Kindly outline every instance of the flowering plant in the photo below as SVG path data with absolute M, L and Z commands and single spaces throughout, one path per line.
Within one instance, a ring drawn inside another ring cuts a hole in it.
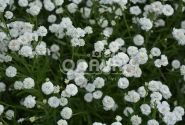
M 0 125 L 108 125 L 184 125 L 185 121 L 184 113 L 185 103 L 185 53 L 185 22 L 184 18 L 185 6 L 185 0 L 157 0 L 159 1 L 151 0 L 0 0 Z

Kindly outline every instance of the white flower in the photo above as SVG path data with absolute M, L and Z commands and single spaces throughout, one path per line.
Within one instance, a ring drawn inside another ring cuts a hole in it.
M 14 118 L 15 114 L 13 110 L 7 110 L 5 113 L 5 115 L 8 120 L 12 120 Z
M 82 13 L 82 17 L 86 19 L 90 17 L 91 11 L 91 9 L 87 7 L 83 7 L 85 8 L 81 8 L 80 11 Z M 91 32 L 92 34 L 92 29 L 88 30 L 88 31 L 85 29 L 83 30 L 86 30 L 88 34 Z M 89 30 L 90 32 L 88 32 Z
M 173 112 L 175 112 L 181 115 L 182 117 L 185 113 L 184 108 L 180 106 L 176 106 L 178 107 L 175 107 Z
M 153 80 L 149 82 L 148 85 L 148 89 L 153 92 L 158 91 L 159 91 L 159 90 L 162 85 L 163 84 L 159 81 L 155 81 Z
M 70 18 L 69 17 L 65 17 L 61 19 L 63 20 L 62 21 L 60 25 L 64 28 L 72 27 L 72 22 Z
M 82 2 L 82 0 L 72 0 L 73 3 L 78 4 Z
M 53 23 L 56 21 L 57 17 L 54 15 L 49 15 L 48 18 L 48 22 Z
M 130 13 L 137 16 L 137 15 L 141 14 L 142 11 L 141 10 L 139 7 L 140 6 L 132 6 L 132 8 L 131 6 L 129 10 L 130 12 Z
M 53 96 L 49 98 L 48 101 L 49 106 L 53 108 L 57 108 L 60 104 L 60 101 L 57 97 Z
M 166 55 L 161 55 L 161 65 L 163 66 L 167 66 L 168 64 L 168 59 Z
M 120 47 L 124 45 L 125 43 L 125 42 L 122 38 L 118 38 L 114 41 L 119 44 Z
M 61 115 L 63 119 L 70 119 L 72 116 L 72 109 L 68 107 L 64 107 L 60 113 L 60 115 Z
M 77 46 L 84 46 L 85 44 L 85 43 L 84 39 L 76 38 L 72 38 L 71 41 L 72 46 L 76 47 Z
M 158 92 L 154 92 L 150 95 L 151 99 L 151 100 L 156 101 L 158 101 L 162 100 L 162 95 Z
M 115 120 L 119 122 L 122 121 L 123 118 L 121 116 L 117 115 L 115 119 Z
M 185 75 L 185 65 L 183 65 L 180 67 L 180 71 L 181 75 Z
M 106 125 L 99 122 L 95 122 L 91 125 Z
M 185 29 L 179 29 L 173 28 L 172 34 L 174 38 L 175 39 L 176 39 L 179 45 L 185 45 Z
M 48 31 L 47 30 L 44 26 L 40 26 L 37 31 L 38 36 L 42 36 L 40 37 L 46 36 Z
M 67 35 L 68 35 L 74 38 L 78 38 L 79 40 L 80 37 L 84 37 L 86 34 L 86 32 L 84 31 L 85 30 L 79 27 L 76 28 L 72 27 L 70 28 L 68 28 L 67 31 Z
M 149 19 L 145 17 L 144 18 L 140 18 L 139 21 L 140 26 L 141 24 L 141 29 L 146 31 L 150 31 L 148 30 L 152 29 L 153 25 L 152 21 Z
M 111 51 L 108 49 L 106 49 L 104 53 L 105 56 L 107 56 L 111 54 Z
M 175 114 L 177 122 L 178 121 L 182 121 L 184 114 L 184 109 L 182 107 L 178 106 L 174 108 L 176 109 L 173 110 L 174 115 Z
M 86 93 L 84 96 L 84 100 L 87 102 L 92 102 L 93 97 L 92 93 Z
M 142 97 L 143 98 L 147 96 L 147 92 L 144 86 L 142 86 L 138 88 L 137 92 L 139 93 L 140 97 Z
M 163 19 L 159 19 L 154 22 L 156 28 L 157 27 L 164 27 L 165 25 L 165 21 Z
M 64 2 L 64 0 L 54 0 L 55 5 L 57 6 L 61 6 Z
M 116 25 L 116 21 L 114 20 L 112 20 L 111 23 L 112 26 L 115 26 Z
M 184 19 L 181 23 L 181 28 L 184 29 L 185 29 L 185 21 Z
M 160 59 L 157 59 L 154 61 L 154 65 L 159 68 L 160 68 L 162 64 L 161 65 L 161 60 Z
M 40 7 L 37 5 L 34 5 L 30 6 L 30 8 L 25 11 L 33 16 L 36 16 L 40 13 L 41 7 Z
M 96 99 L 100 99 L 101 98 L 103 94 L 102 91 L 98 90 L 94 92 L 93 93 L 93 98 Z
M 147 125 L 159 125 L 159 122 L 154 119 L 150 120 L 147 122 Z
M 24 45 L 26 46 L 24 46 L 19 50 L 19 54 L 25 57 L 32 57 L 33 53 L 32 47 L 30 46 Z
M 15 28 L 11 29 L 10 28 L 9 32 L 12 38 L 15 38 L 19 36 L 19 32 L 18 29 L 13 29 Z M 19 39 L 14 39 L 17 40 Z
M 169 112 L 165 114 L 163 118 L 163 121 L 168 125 L 175 125 L 177 121 L 175 114 L 171 112 Z
M 141 64 L 141 65 L 145 64 L 148 60 L 148 56 L 146 52 L 140 51 L 133 57 L 133 61 L 134 60 L 136 64 Z
M 34 33 L 30 33 L 32 32 L 30 28 L 30 31 L 26 31 L 29 29 L 22 30 L 22 33 L 19 33 L 24 35 L 21 35 L 18 39 L 22 45 L 31 46 L 31 44 L 30 44 L 32 40 L 36 40 L 37 42 L 37 35 Z M 22 28 L 21 26 L 20 28 Z M 18 24 L 17 23 L 17 25 L 18 25 Z
M 59 51 L 60 49 L 60 47 L 56 44 L 52 44 L 52 46 L 50 48 L 51 52 L 54 52 L 55 53 Z
M 134 46 L 130 46 L 127 48 L 127 52 L 129 56 L 135 56 L 138 52 L 138 48 Z
M 44 8 L 48 11 L 52 11 L 56 8 L 55 7 L 54 3 L 50 0 L 44 0 L 43 4 L 44 2 Z
M 34 87 L 35 85 L 35 84 L 34 80 L 30 77 L 26 78 L 25 78 L 23 82 L 23 85 L 24 89 L 30 89 Z
M 114 41 L 110 43 L 109 46 L 110 51 L 114 53 L 118 51 L 120 46 L 116 41 Z
M 17 40 L 12 40 L 10 41 L 8 46 L 10 50 L 14 51 L 18 51 L 20 49 L 20 45 L 21 45 L 20 41 L 16 39 Z
M 171 98 L 172 95 L 167 85 L 163 85 L 159 87 L 161 88 L 159 89 L 162 95 L 165 99 L 167 99 Z
M 101 18 L 98 23 L 99 23 L 99 26 L 100 24 L 102 28 L 106 28 L 108 25 L 108 20 L 105 19 L 104 21 L 103 18 Z M 100 8 L 100 10 L 101 10 L 101 9 Z M 102 10 L 103 10 L 103 9 L 102 8 Z M 100 13 L 101 13 L 101 12 L 100 11 Z
M 174 69 L 179 69 L 181 64 L 180 65 L 180 61 L 178 60 L 173 60 L 171 64 Z
M 116 9 L 115 14 L 118 16 L 122 16 L 123 14 L 123 10 L 122 12 L 121 8 L 117 8 L 119 9 Z
M 174 11 L 174 10 L 171 5 L 167 4 L 165 4 L 164 6 L 163 4 L 163 8 L 162 11 L 164 15 L 169 16 L 173 15 Z
M 34 108 L 36 104 L 36 100 L 34 99 L 37 97 L 30 95 L 28 96 L 24 99 L 23 104 L 26 108 Z
M 128 95 L 127 93 L 124 98 L 126 101 L 135 103 L 139 101 L 140 99 L 140 95 L 134 90 L 130 90 L 132 91 L 128 91 Z
M 28 0 L 19 0 L 18 2 L 19 6 L 23 7 L 27 7 L 28 5 Z
M 147 104 L 142 104 L 140 107 L 142 114 L 147 115 L 149 115 L 151 112 L 151 107 Z
M 65 106 L 69 103 L 68 102 L 67 98 L 61 97 L 60 100 L 60 104 L 61 106 Z
M 93 32 L 93 31 L 92 27 L 88 26 L 84 28 L 84 31 L 88 34 L 92 34 Z
M 105 41 L 98 41 L 94 44 L 94 48 L 96 52 L 102 52 L 104 49 L 104 45 L 105 47 L 106 43 Z
M 115 122 L 110 125 L 123 125 L 119 122 Z
M 105 28 L 103 31 L 103 35 L 107 37 L 110 37 L 111 36 L 113 32 L 113 28 L 109 27 Z
M 142 72 L 139 66 L 137 65 L 127 64 L 122 67 L 123 75 L 125 75 L 127 77 L 140 77 L 142 73 Z
M 79 72 L 83 72 L 87 70 L 88 66 L 88 65 L 86 61 L 82 61 L 78 63 L 77 66 L 76 71 Z
M 87 92 L 93 92 L 95 89 L 95 85 L 90 83 L 88 83 L 85 88 Z
M 13 13 L 10 11 L 6 11 L 4 16 L 5 16 L 6 19 L 12 19 L 13 17 Z
M 0 41 L 2 41 L 6 39 L 7 37 L 6 33 L 4 32 L 0 32 Z
M 0 93 L 6 91 L 6 84 L 2 82 L 0 82 Z
M 62 119 L 61 118 L 58 122 L 57 120 L 57 125 L 68 125 L 67 121 Z
M 96 88 L 102 88 L 105 84 L 105 80 L 103 78 L 99 77 L 98 77 L 93 81 L 93 85 L 94 84 Z
M 41 88 L 43 93 L 47 95 L 49 95 L 53 93 L 54 89 L 54 85 L 49 81 L 48 81 L 44 83 L 43 83 Z
M 127 115 L 127 117 L 133 113 L 135 111 L 130 107 L 126 107 L 123 112 L 126 117 Z
M 61 97 L 67 97 L 65 98 L 69 97 L 68 98 L 72 96 L 70 95 L 64 90 L 63 90 L 61 94 Z
M 16 90 L 20 90 L 23 89 L 23 82 L 21 81 L 15 81 L 14 86 L 15 91 Z
M 70 13 L 75 13 L 76 12 L 78 8 L 77 4 L 73 3 L 71 3 L 67 5 L 67 8 Z
M 170 113 L 170 108 L 169 104 L 165 101 L 164 101 L 161 103 L 157 104 L 157 108 L 160 113 L 164 115 L 168 113 L 169 111 Z
M 120 67 L 128 63 L 129 62 L 129 58 L 128 55 L 123 52 L 119 52 L 119 53 L 115 55 L 111 58 L 110 59 L 111 63 L 110 61 L 111 64 L 110 65 L 114 67 L 117 67 L 115 66 Z
M 120 78 L 118 82 L 118 87 L 122 89 L 126 89 L 129 85 L 129 82 L 127 78 L 125 77 L 121 78 Z
M 115 102 L 112 97 L 106 95 L 103 99 L 102 101 L 104 108 L 104 109 L 108 110 L 112 109 L 115 105 Z
M 144 41 L 144 37 L 142 35 L 138 34 L 134 36 L 133 41 L 135 45 L 139 46 L 143 45 Z
M 0 117 L 1 115 L 4 111 L 4 106 L 0 104 Z
M 70 80 L 71 80 L 75 79 L 76 75 L 76 71 L 72 70 L 68 70 L 67 75 L 67 81 Z
M 129 0 L 134 4 L 139 3 L 139 0 Z
M 156 1 L 152 3 L 151 4 L 151 8 L 149 8 L 149 11 L 153 11 L 154 12 L 158 15 L 162 14 L 162 10 L 163 6 L 161 2 L 160 1 Z
M 47 50 L 46 45 L 46 43 L 45 42 L 41 42 L 36 46 L 35 50 L 37 55 L 46 55 Z
M 159 48 L 155 47 L 153 47 L 150 52 L 151 52 L 152 56 L 157 57 L 161 55 L 161 52 Z
M 15 77 L 17 74 L 17 69 L 15 68 L 16 67 L 10 66 L 6 69 L 6 76 L 9 77 Z
M 134 115 L 131 117 L 131 121 L 132 125 L 140 125 L 142 121 L 141 117 L 138 116 L 138 115 Z
M 103 64 L 101 68 L 102 72 L 107 73 L 109 73 L 111 70 L 111 66 L 106 66 L 104 65 L 103 67 Z
M 60 91 L 60 87 L 61 86 L 58 85 L 54 86 L 54 92 L 52 93 L 59 93 Z
M 65 90 L 66 92 L 67 93 L 72 96 L 74 96 L 78 93 L 78 89 L 76 85 L 74 84 L 70 84 L 68 85 L 67 85 Z

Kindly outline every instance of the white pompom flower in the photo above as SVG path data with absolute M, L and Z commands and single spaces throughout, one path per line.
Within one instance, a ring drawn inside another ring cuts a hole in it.
M 37 98 L 31 95 L 28 96 L 24 99 L 23 104 L 26 108 L 34 108 L 36 104 L 36 100 L 34 99 Z
M 46 83 L 43 83 L 41 88 L 42 92 L 46 95 L 49 95 L 53 93 L 54 91 L 54 86 L 52 82 L 48 81 L 44 82 Z
M 6 75 L 7 77 L 11 77 L 11 78 L 16 76 L 17 74 L 17 69 L 15 67 L 11 66 L 9 66 L 6 70 Z
M 60 114 L 62 117 L 62 118 L 67 120 L 71 118 L 73 113 L 71 108 L 68 107 L 64 107 L 60 113 Z

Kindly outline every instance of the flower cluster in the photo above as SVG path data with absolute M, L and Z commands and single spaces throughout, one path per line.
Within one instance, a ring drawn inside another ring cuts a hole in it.
M 185 0 L 123 0 L 0 0 L 0 125 L 28 124 L 29 125 L 164 125 L 184 125 L 185 119 L 185 97 L 185 59 L 185 19 Z

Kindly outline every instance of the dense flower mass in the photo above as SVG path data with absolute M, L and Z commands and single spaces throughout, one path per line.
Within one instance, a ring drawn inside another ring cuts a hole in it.
M 185 0 L 0 0 L 0 125 L 184 125 L 185 121 L 185 19 Z

